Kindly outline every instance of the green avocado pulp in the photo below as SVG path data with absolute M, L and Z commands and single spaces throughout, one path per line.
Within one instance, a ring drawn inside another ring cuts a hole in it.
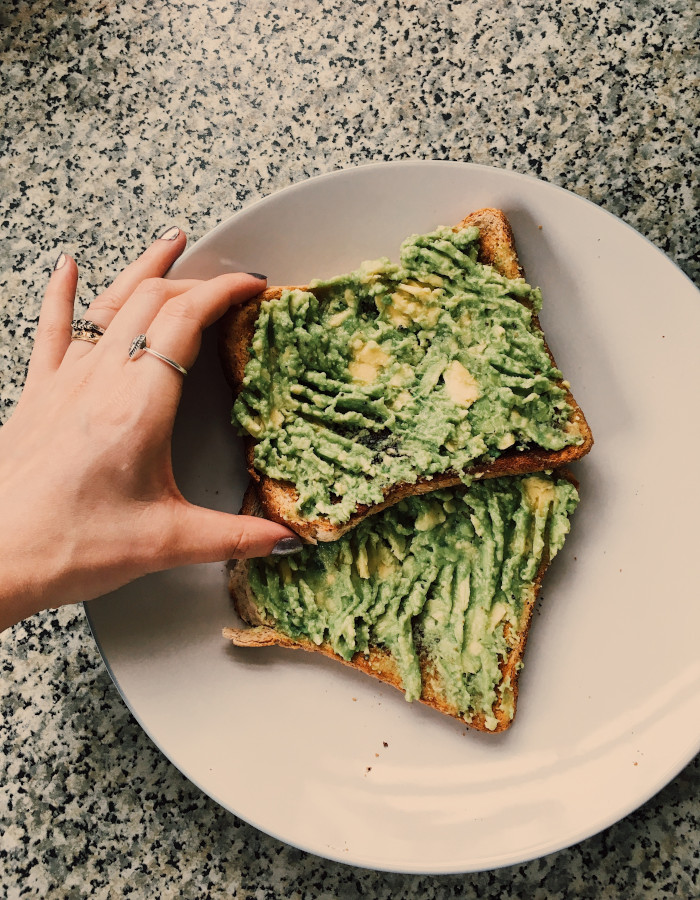
M 445 699 L 468 720 L 483 713 L 488 729 L 497 727 L 492 705 L 499 699 L 507 716 L 513 717 L 513 692 L 509 681 L 502 680 L 499 666 L 520 638 L 524 605 L 532 595 L 533 583 L 543 561 L 554 558 L 569 531 L 569 517 L 578 503 L 578 493 L 570 481 L 543 474 L 476 481 L 470 488 L 459 487 L 404 499 L 400 503 L 366 519 L 336 542 L 305 547 L 299 554 L 280 560 L 269 558 L 249 560 L 249 584 L 263 619 L 293 639 L 306 638 L 318 645 L 325 642 L 346 661 L 376 645 L 390 651 L 397 664 L 407 701 L 422 697 L 422 681 L 419 654 L 425 656 L 443 684 Z
M 385 259 L 367 263 L 351 274 L 312 284 L 313 293 L 294 290 L 261 305 L 242 388 L 233 409 L 233 422 L 255 439 L 254 468 L 274 479 L 292 482 L 299 494 L 297 510 L 302 519 L 328 518 L 332 524 L 346 522 L 358 505 L 382 503 L 386 487 L 453 470 L 467 482 L 466 470 L 477 461 L 496 459 L 506 448 L 536 446 L 556 451 L 582 440 L 565 428 L 571 412 L 559 371 L 552 365 L 541 334 L 531 320 L 541 305 L 541 294 L 522 279 L 509 280 L 477 261 L 479 229 L 472 226 L 455 233 L 447 227 L 403 242 L 399 266 Z

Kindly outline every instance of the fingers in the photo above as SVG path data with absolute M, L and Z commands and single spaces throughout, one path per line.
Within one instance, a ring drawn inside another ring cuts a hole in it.
M 63 359 L 71 339 L 71 326 L 78 275 L 77 265 L 72 258 L 61 252 L 51 274 L 42 305 L 33 349 L 28 370 L 25 392 L 33 390 L 34 385 L 41 382 L 56 371 Z
M 176 361 L 187 369 L 194 363 L 199 349 L 203 330 L 219 318 L 231 305 L 243 302 L 263 290 L 267 281 L 262 277 L 244 273 L 222 275 L 201 283 L 191 290 L 173 297 L 165 303 L 152 321 L 148 321 L 148 311 L 143 304 L 129 304 L 110 329 L 110 341 L 116 344 L 118 340 L 125 353 L 131 340 L 137 334 L 146 332 L 149 347 Z M 149 354 L 144 354 L 137 359 L 129 362 L 130 366 L 148 366 L 161 373 L 157 387 L 169 381 L 179 387 L 182 379 L 175 370 Z
M 106 328 L 126 301 L 143 282 L 152 278 L 162 278 L 176 259 L 180 256 L 186 245 L 186 236 L 177 226 L 173 226 L 161 234 L 136 261 L 127 266 L 115 279 L 113 283 L 89 305 L 86 317 Z
M 168 350 L 176 352 L 187 369 L 193 364 L 198 353 L 204 329 L 220 318 L 233 305 L 243 302 L 263 290 L 267 282 L 263 278 L 245 273 L 238 273 L 220 276 L 204 283 L 194 291 L 180 295 L 166 303 L 154 320 L 148 331 L 152 341 L 157 342 Z
M 300 538 L 284 526 L 256 516 L 233 515 L 211 510 L 185 503 L 181 505 L 172 525 L 164 565 L 169 566 L 268 556 L 273 555 L 287 555 L 301 549 L 303 544 Z
M 177 226 L 173 226 L 161 234 L 136 261 L 125 268 L 108 288 L 92 301 L 84 315 L 85 318 L 106 329 L 126 302 L 139 288 L 153 280 L 160 280 L 184 249 L 186 242 L 186 236 Z M 181 290 L 187 290 L 199 282 L 195 281 L 185 282 L 169 282 L 170 287 L 161 291 L 160 304 Z M 77 358 L 89 352 L 94 345 L 83 341 L 76 341 L 70 347 L 70 358 Z M 155 315 L 156 309 L 151 314 Z
M 203 282 L 196 280 L 169 280 L 152 278 L 145 281 L 137 288 L 131 298 L 135 305 L 139 306 L 141 314 L 147 321 L 151 321 L 163 305 L 170 299 L 191 290 Z M 89 342 L 79 340 L 75 340 L 70 345 L 65 355 L 66 362 L 78 359 L 91 351 L 96 345 Z M 97 318 L 88 309 L 83 317 L 94 322 Z M 110 325 L 110 330 L 116 327 L 117 314 L 115 314 Z M 129 349 L 127 340 L 126 349 Z

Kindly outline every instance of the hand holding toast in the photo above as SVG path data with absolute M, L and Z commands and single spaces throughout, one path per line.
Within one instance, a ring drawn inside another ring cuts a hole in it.
M 262 277 L 244 273 L 227 274 L 206 281 L 162 279 L 184 248 L 187 238 L 177 227 L 168 229 L 93 302 L 82 319 L 71 323 L 78 273 L 74 260 L 61 253 L 47 288 L 24 392 L 12 417 L 0 431 L 0 629 L 40 609 L 93 598 L 149 572 L 178 565 L 269 554 L 281 539 L 300 544 L 286 527 L 253 517 L 238 517 L 197 507 L 186 501 L 176 485 L 171 466 L 171 436 L 184 376 L 199 352 L 202 331 L 230 307 L 258 293 L 264 284 Z

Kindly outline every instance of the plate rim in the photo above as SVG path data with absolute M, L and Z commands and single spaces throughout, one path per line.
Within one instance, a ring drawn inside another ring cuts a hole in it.
M 384 168 L 399 168 L 408 166 L 427 167 L 449 167 L 482 171 L 496 172 L 500 175 L 517 181 L 523 180 L 539 187 L 561 193 L 574 198 L 610 218 L 642 240 L 666 262 L 673 266 L 692 288 L 700 293 L 700 289 L 679 264 L 649 238 L 623 219 L 591 200 L 578 194 L 570 189 L 529 174 L 505 168 L 478 163 L 449 160 L 425 159 L 413 159 L 365 162 L 354 166 L 342 167 L 297 180 L 268 194 L 257 198 L 242 206 L 194 241 L 191 245 L 188 243 L 184 252 L 173 264 L 164 277 L 176 277 L 177 268 L 189 261 L 189 257 L 203 244 L 215 239 L 218 234 L 224 231 L 231 221 L 249 213 L 273 201 L 275 197 L 284 192 L 291 192 L 301 189 L 312 182 L 317 182 L 337 177 L 354 171 Z

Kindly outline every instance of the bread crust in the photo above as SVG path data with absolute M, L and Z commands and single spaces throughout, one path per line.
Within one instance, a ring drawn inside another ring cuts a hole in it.
M 236 646 L 244 648 L 259 648 L 272 646 L 316 652 L 375 678 L 404 692 L 396 661 L 388 650 L 375 646 L 370 647 L 368 654 L 356 653 L 349 661 L 336 654 L 328 643 L 317 645 L 305 638 L 294 639 L 276 630 L 273 622 L 262 618 L 250 586 L 247 560 L 239 560 L 232 563 L 229 582 L 229 589 L 237 612 L 242 620 L 252 627 L 243 629 L 227 627 L 221 633 Z M 499 700 L 495 703 L 492 712 L 497 724 L 492 730 L 487 728 L 483 712 L 470 719 L 465 718 L 455 706 L 447 702 L 439 676 L 431 665 L 428 655 L 418 648 L 422 684 L 421 703 L 463 722 L 471 728 L 493 734 L 508 729 L 516 716 L 518 697 L 518 677 L 534 610 L 544 576 L 550 561 L 546 552 L 535 578 L 530 587 L 517 628 L 518 638 L 507 656 L 500 664 L 501 685 L 509 683 L 513 699 L 513 716 L 509 716 Z M 244 497 L 241 514 L 262 516 L 263 510 L 257 486 L 251 483 Z M 576 480 L 569 472 L 559 470 L 558 475 L 566 478 L 578 487 Z M 506 639 L 510 630 L 506 624 Z
M 383 491 L 384 499 L 380 504 L 366 505 L 358 504 L 355 511 L 345 523 L 333 524 L 325 516 L 310 520 L 301 517 L 296 510 L 298 494 L 294 485 L 287 481 L 273 479 L 257 471 L 254 465 L 255 440 L 248 436 L 244 440 L 245 455 L 248 471 L 260 489 L 260 499 L 266 517 L 292 529 L 309 543 L 336 540 L 368 516 L 375 514 L 406 497 L 460 484 L 463 478 L 453 470 L 419 479 L 414 483 L 401 483 L 387 486 Z M 487 478 L 530 473 L 561 467 L 579 459 L 589 452 L 593 444 L 593 436 L 582 410 L 563 381 L 559 383 L 566 393 L 566 399 L 573 411 L 565 429 L 582 437 L 582 442 L 554 452 L 533 446 L 524 452 L 510 447 L 494 461 L 477 463 L 466 470 L 466 475 L 478 478 Z M 241 389 L 259 309 L 263 301 L 279 298 L 285 290 L 309 290 L 308 286 L 272 286 L 238 307 L 231 308 L 221 321 L 219 332 L 219 353 L 224 373 L 236 398 Z M 457 231 L 469 226 L 476 226 L 480 229 L 479 262 L 489 265 L 508 278 L 523 277 L 524 273 L 518 259 L 511 226 L 503 210 L 484 208 L 468 215 L 452 229 Z M 554 358 L 544 336 L 538 317 L 533 314 L 533 323 L 542 335 L 546 351 L 556 367 Z

